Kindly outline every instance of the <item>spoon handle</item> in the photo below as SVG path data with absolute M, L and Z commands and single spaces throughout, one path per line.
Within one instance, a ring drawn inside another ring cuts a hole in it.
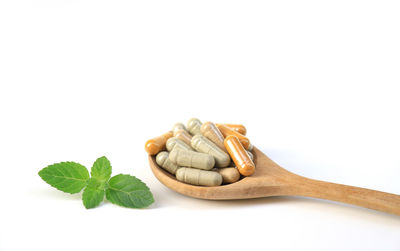
M 359 206 L 398 215 L 400 215 L 400 195 L 382 192 L 374 190 L 351 186 L 315 180 L 303 177 L 300 177 L 296 185 L 295 191 L 301 196 L 311 197 L 336 201 Z

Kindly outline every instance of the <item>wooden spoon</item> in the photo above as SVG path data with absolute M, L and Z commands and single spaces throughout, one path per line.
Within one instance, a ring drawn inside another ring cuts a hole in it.
M 400 195 L 392 194 L 363 188 L 320 181 L 311 179 L 292 173 L 281 167 L 274 162 L 263 153 L 254 147 L 253 153 L 256 166 L 256 171 L 252 176 L 246 177 L 233 184 L 211 187 L 196 186 L 183 183 L 179 181 L 173 176 L 157 165 L 154 155 L 149 157 L 150 166 L 154 174 L 159 181 L 169 188 L 179 193 L 192 197 L 211 200 L 227 200 L 255 198 L 273 196 L 282 196 L 289 195 L 311 197 L 342 202 L 393 214 L 400 215 Z

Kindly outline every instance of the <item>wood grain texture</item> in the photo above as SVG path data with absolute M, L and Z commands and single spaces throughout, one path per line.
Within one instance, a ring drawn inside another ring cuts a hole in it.
M 192 197 L 211 200 L 226 200 L 256 198 L 272 196 L 303 196 L 336 201 L 385 212 L 393 214 L 400 215 L 400 195 L 393 194 L 362 188 L 309 179 L 290 172 L 278 165 L 255 147 L 253 153 L 256 166 L 256 171 L 252 176 L 246 177 L 233 184 L 211 187 L 194 186 L 180 182 L 172 175 L 168 173 L 158 166 L 154 156 L 149 156 L 149 161 L 151 169 L 158 180 L 166 186 L 179 193 Z

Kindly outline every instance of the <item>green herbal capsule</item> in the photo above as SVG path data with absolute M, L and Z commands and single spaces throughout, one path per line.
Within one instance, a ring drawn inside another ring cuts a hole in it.
M 199 119 L 195 118 L 193 118 L 189 120 L 187 124 L 187 129 L 192 135 L 201 134 L 201 131 L 200 131 L 202 123 L 201 123 Z
M 172 131 L 175 137 L 175 133 L 179 130 L 183 130 L 187 131 L 187 130 L 184 124 L 182 123 L 177 123 L 173 126 Z
M 201 135 L 194 135 L 191 141 L 191 146 L 196 150 L 199 152 L 205 153 L 209 154 L 215 158 L 215 161 L 216 167 L 227 167 L 230 163 L 231 160 L 229 155 L 222 150 L 215 144 L 205 137 Z
M 178 169 L 176 176 L 177 180 L 182 181 L 182 182 L 194 185 L 207 186 L 218 186 L 222 184 L 222 177 L 219 173 L 212 171 L 208 171 L 191 168 L 190 168 L 183 167 Z
M 215 164 L 215 162 L 214 157 L 208 154 L 193 151 L 185 150 L 179 148 L 175 148 L 170 152 L 169 157 L 169 159 L 177 165 L 180 166 L 187 167 L 191 167 L 205 170 L 209 170 L 213 168 Z
M 161 152 L 156 155 L 156 160 L 157 164 L 167 171 L 172 174 L 175 174 L 177 170 L 179 167 L 168 158 L 169 154 L 168 152 L 164 151 Z
M 168 151 L 171 151 L 176 147 L 186 150 L 192 150 L 194 149 L 181 140 L 175 137 L 174 137 L 167 139 L 166 147 Z

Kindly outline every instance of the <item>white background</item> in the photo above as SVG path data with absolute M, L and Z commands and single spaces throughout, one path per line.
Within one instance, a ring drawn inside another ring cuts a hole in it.
M 0 250 L 165 250 L 400 250 L 400 217 L 334 202 L 296 197 L 265 198 L 240 201 L 204 201 L 182 196 L 164 187 L 151 173 L 144 148 L 145 141 L 170 129 L 174 123 L 196 117 L 204 121 L 246 124 L 250 141 L 287 170 L 309 177 L 400 194 L 400 121 L 399 117 L 400 51 L 400 6 L 398 1 L 219 1 L 174 1 L 34 0 L 30 1 L 2 0 L 0 4 L 0 194 Z M 113 174 L 126 173 L 135 175 L 147 183 L 155 197 L 155 203 L 147 209 L 138 210 L 119 207 L 106 202 L 96 209 L 86 210 L 81 203 L 81 194 L 71 195 L 55 190 L 40 179 L 36 172 L 47 165 L 62 161 L 77 161 L 90 168 L 94 160 L 105 154 L 112 162 Z

